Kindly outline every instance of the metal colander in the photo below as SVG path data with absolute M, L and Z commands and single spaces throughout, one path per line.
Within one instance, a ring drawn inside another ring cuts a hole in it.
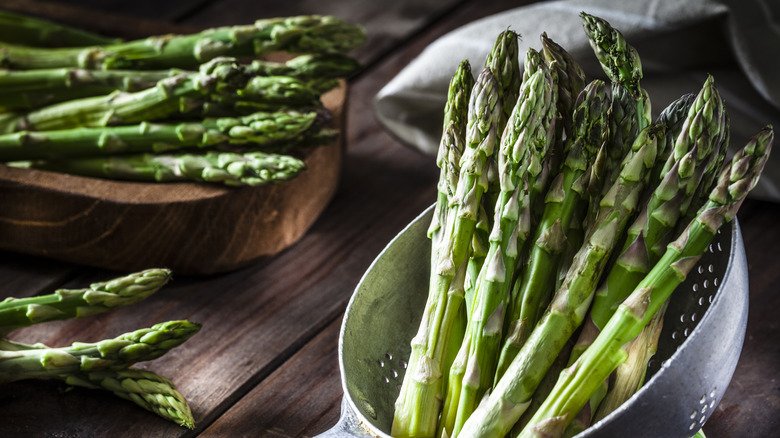
M 705 423 L 722 397 L 733 374 L 741 350 L 747 322 L 748 294 L 747 265 L 739 227 L 736 221 L 721 230 L 700 262 L 673 294 L 667 310 L 657 353 L 649 365 L 647 382 L 627 403 L 576 437 L 601 438 L 620 436 L 658 438 L 691 437 Z M 429 208 L 408 225 L 379 255 L 361 279 L 346 310 L 339 339 L 339 362 L 344 393 L 341 416 L 338 423 L 319 437 L 389 437 L 394 406 L 406 368 L 406 360 L 410 353 L 410 340 L 416 333 L 427 296 L 430 262 L 430 242 L 425 235 L 433 212 Z

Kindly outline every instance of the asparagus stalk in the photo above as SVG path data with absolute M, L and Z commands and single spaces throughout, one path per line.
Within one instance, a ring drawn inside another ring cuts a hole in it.
M 463 60 L 459 65 L 449 84 L 448 95 L 444 111 L 444 128 L 436 160 L 437 166 L 441 169 L 437 189 L 437 201 L 434 208 L 433 218 L 428 230 L 428 237 L 432 239 L 432 248 L 440 248 L 443 235 L 443 230 L 446 226 L 457 186 L 460 169 L 459 164 L 463 151 L 467 118 L 469 97 L 474 84 L 474 80 L 468 60 Z M 437 264 L 437 254 L 432 251 L 432 268 Z
M 471 437 L 503 437 L 518 420 L 530 403 L 532 395 L 565 344 L 582 321 L 590 304 L 596 284 L 619 238 L 638 205 L 644 185 L 656 159 L 656 145 L 663 133 L 663 128 L 652 125 L 642 131 L 633 146 L 634 153 L 627 157 L 623 164 L 620 177 L 601 201 L 598 217 L 588 235 L 586 241 L 575 255 L 573 263 L 548 309 L 490 394 L 478 407 L 464 425 L 461 435 Z
M 648 362 L 656 354 L 658 342 L 663 325 L 664 315 L 668 302 L 668 300 L 656 313 L 639 335 L 628 343 L 625 348 L 626 354 L 626 361 L 619 365 L 613 373 L 609 389 L 593 416 L 593 422 L 597 422 L 619 407 L 633 395 L 644 383 Z M 590 422 L 584 426 L 590 426 Z
M 79 157 L 92 157 L 130 153 L 165 152 L 185 148 L 205 148 L 224 143 L 237 144 L 251 143 L 256 147 L 291 140 L 315 127 L 319 116 L 316 111 L 304 112 L 290 110 L 272 112 L 258 112 L 247 116 L 216 118 L 208 118 L 201 121 L 175 123 L 144 123 L 109 127 L 79 128 L 45 131 L 24 131 L 0 135 L 0 161 L 45 160 Z
M 0 70 L 0 107 L 6 110 L 26 110 L 74 99 L 108 94 L 116 90 L 131 92 L 143 90 L 154 86 L 158 81 L 184 73 L 182 70 L 176 69 L 145 71 L 111 70 L 112 71 L 90 70 L 78 68 L 58 68 L 54 69 L 18 70 Z
M 148 410 L 183 427 L 194 428 L 194 420 L 189 405 L 184 397 L 170 380 L 150 371 L 133 368 L 125 368 L 117 370 L 106 369 L 84 372 L 79 372 L 55 377 L 72 386 L 77 386 L 92 389 L 101 389 L 110 391 L 119 397 L 131 401 Z
M 49 106 L 26 113 L 10 113 L 0 114 L 0 132 L 7 133 L 23 130 L 44 130 L 65 129 L 75 127 L 95 127 L 135 123 L 160 119 L 176 114 L 190 112 L 200 107 L 203 101 L 213 94 L 233 94 L 245 86 L 248 78 L 233 58 L 219 58 L 202 65 L 197 73 L 179 75 L 159 81 L 154 87 L 134 93 L 116 92 L 108 95 L 74 100 Z
M 72 386 L 107 390 L 122 398 L 132 401 L 142 407 L 182 426 L 190 428 L 194 428 L 194 422 L 189 405 L 183 395 L 177 391 L 173 383 L 169 380 L 150 371 L 129 367 L 116 369 L 100 369 L 72 371 L 66 374 L 56 374 L 49 377 L 63 381 Z M 44 351 L 50 348 L 40 343 L 32 345 L 0 339 L 0 350 L 7 351 L 28 351 L 33 350 Z
M 650 179 L 652 185 L 662 180 L 663 176 L 663 168 L 673 153 L 675 142 L 681 131 L 691 106 L 698 95 L 695 93 L 687 93 L 672 102 L 664 109 L 661 112 L 655 122 L 665 126 L 665 140 L 663 144 L 659 144 L 659 156 L 656 167 L 652 171 Z
M 200 329 L 200 325 L 186 321 L 170 321 L 122 335 L 118 337 L 93 343 L 75 343 L 69 347 L 55 348 L 43 348 L 38 346 L 22 347 L 17 343 L 17 351 L 0 350 L 0 384 L 19 380 L 37 378 L 50 378 L 80 372 L 88 372 L 106 369 L 124 369 L 135 363 L 155 359 L 187 340 Z
M 7 298 L 0 302 L 0 332 L 7 334 L 15 329 L 39 323 L 70 318 L 79 318 L 108 311 L 139 302 L 157 291 L 169 281 L 171 273 L 165 269 L 149 269 L 107 281 L 94 283 L 87 288 L 77 289 L 60 289 L 51 294 L 25 298 Z
M 736 153 L 729 166 L 722 171 L 706 205 L 699 210 L 697 215 L 675 241 L 669 244 L 664 255 L 615 312 L 594 342 L 571 367 L 562 372 L 554 389 L 520 435 L 521 438 L 527 438 L 536 436 L 549 438 L 559 436 L 575 413 L 579 411 L 593 393 L 617 366 L 627 358 L 623 346 L 637 336 L 699 260 L 720 227 L 725 223 L 732 221 L 747 193 L 755 186 L 770 152 L 773 139 L 773 130 L 769 126 L 752 138 L 744 148 Z
M 496 126 L 501 111 L 496 81 L 489 69 L 485 69 L 478 77 L 470 97 L 465 148 L 460 164 L 460 174 L 453 207 L 457 209 L 448 224 L 442 248 L 433 248 L 439 255 L 439 263 L 432 273 L 429 294 L 418 333 L 411 341 L 412 350 L 406 373 L 396 405 L 391 434 L 398 437 L 433 436 L 435 432 L 442 398 L 442 364 L 447 351 L 454 320 L 459 316 L 464 298 L 463 283 L 468 252 L 476 224 L 481 197 L 487 186 L 486 175 L 484 171 L 488 159 L 492 156 L 497 137 Z
M 501 104 L 503 112 L 503 116 L 498 125 L 498 133 L 504 132 L 504 128 L 512 113 L 514 104 L 517 100 L 521 82 L 523 77 L 519 64 L 518 43 L 519 35 L 514 31 L 507 29 L 499 34 L 491 51 L 488 55 L 485 62 L 485 67 L 490 68 L 498 84 Z
M 507 334 L 500 355 L 496 378 L 502 375 L 529 335 L 554 288 L 556 276 L 567 247 L 567 237 L 565 233 L 574 218 L 581 218 L 588 201 L 587 187 L 588 169 L 606 138 L 606 109 L 609 103 L 604 82 L 597 80 L 590 83 L 578 97 L 573 119 L 577 121 L 575 137 L 567 145 L 566 157 L 561 171 L 552 182 L 545 200 L 546 204 L 543 215 L 533 237 L 527 263 L 523 267 L 514 283 L 510 299 Z
M 75 158 L 49 161 L 15 162 L 9 164 L 19 166 L 93 177 L 136 181 L 157 182 L 191 181 L 220 183 L 230 186 L 258 186 L 277 183 L 292 179 L 305 169 L 305 162 L 292 156 L 257 151 L 241 153 L 209 151 L 204 154 L 185 153 L 173 154 L 141 154 L 99 157 Z
M 598 60 L 609 79 L 614 83 L 621 84 L 635 101 L 637 105 L 636 112 L 639 116 L 638 121 L 638 130 L 643 129 L 649 122 L 649 108 L 645 108 L 646 101 L 639 83 L 643 75 L 640 58 L 636 49 L 627 42 L 621 32 L 614 28 L 604 19 L 581 12 L 582 24 L 591 46 L 595 53 Z
M 574 111 L 576 98 L 586 86 L 585 74 L 581 67 L 572 56 L 544 33 L 541 36 L 544 57 L 551 69 L 557 72 L 558 80 L 558 94 L 557 105 L 561 122 L 556 124 L 559 128 L 563 128 L 565 134 L 562 138 L 573 138 L 573 120 L 569 117 Z
M 0 41 L 4 42 L 35 47 L 71 47 L 114 44 L 121 43 L 120 39 L 107 37 L 46 20 L 2 10 L 0 14 Z
M 72 67 L 59 68 L 27 70 L 8 70 L 0 71 L 0 107 L 8 110 L 31 109 L 69 100 L 108 94 L 116 90 L 127 92 L 135 92 L 153 87 L 160 80 L 178 75 L 195 73 L 179 69 L 155 70 L 90 70 Z M 285 63 L 262 60 L 253 60 L 250 64 L 241 66 L 248 76 L 279 77 L 287 77 L 295 79 L 294 84 L 321 94 L 337 85 L 336 78 L 346 77 L 360 66 L 353 58 L 340 54 L 306 54 L 295 57 Z M 264 81 L 273 86 L 279 86 L 274 81 Z
M 141 69 L 192 68 L 218 57 L 233 57 L 258 56 L 281 51 L 292 53 L 345 53 L 364 43 L 365 33 L 363 29 L 332 16 L 311 15 L 257 20 L 254 24 L 213 28 L 187 35 L 164 35 L 103 46 L 46 49 L 25 47 L 0 42 L 0 66 L 16 69 L 26 69 L 76 67 L 100 70 L 111 69 Z
M 448 392 L 445 404 L 456 412 L 455 416 L 444 410 L 443 418 L 454 419 L 454 423 L 442 425 L 449 436 L 456 436 L 481 397 L 492 386 L 500 345 L 507 297 L 519 254 L 531 231 L 530 203 L 529 194 L 552 144 L 555 112 L 550 109 L 555 108 L 552 77 L 549 69 L 539 69 L 524 82 L 519 92 L 519 96 L 501 140 L 498 156 L 500 189 L 485 263 L 478 274 L 474 303 L 471 307 L 467 329 L 469 340 L 461 348 L 463 372 L 459 380 L 448 386 Z

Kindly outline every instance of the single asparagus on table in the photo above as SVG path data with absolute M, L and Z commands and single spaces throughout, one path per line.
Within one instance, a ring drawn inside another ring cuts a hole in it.
M 456 191 L 451 208 L 457 209 L 451 213 L 452 219 L 448 221 L 441 248 L 433 248 L 438 254 L 439 263 L 432 272 L 429 293 L 418 334 L 411 340 L 412 351 L 396 405 L 391 434 L 398 437 L 431 436 L 435 434 L 442 399 L 443 375 L 442 366 L 448 347 L 453 324 L 462 311 L 461 306 L 464 300 L 463 280 L 468 252 L 476 223 L 482 194 L 487 188 L 487 176 L 484 172 L 488 159 L 492 156 L 498 134 L 495 129 L 501 112 L 496 81 L 489 69 L 485 69 L 478 77 L 470 96 L 465 147 L 460 164 L 460 174 Z
M 247 116 L 212 118 L 175 123 L 153 123 L 143 122 L 139 124 L 103 127 L 66 129 L 46 131 L 23 131 L 7 134 L 0 134 L 0 162 L 12 161 L 67 158 L 72 157 L 91 157 L 129 153 L 164 152 L 185 148 L 208 148 L 225 143 L 234 144 L 251 144 L 255 147 L 273 144 L 294 139 L 300 135 L 318 127 L 318 120 L 328 116 L 322 111 L 281 110 L 273 112 L 258 112 Z
M 56 377 L 70 385 L 92 389 L 101 389 L 109 391 L 122 398 L 133 402 L 142 407 L 181 426 L 193 429 L 194 421 L 189 405 L 184 397 L 170 380 L 153 372 L 130 367 L 117 370 L 106 369 L 68 374 Z
M 605 84 L 598 79 L 586 86 L 577 99 L 573 119 L 577 121 L 575 136 L 567 143 L 566 157 L 561 171 L 553 180 L 546 196 L 544 212 L 531 242 L 528 258 L 512 288 L 507 318 L 507 329 L 496 374 L 497 379 L 502 375 L 527 338 L 554 290 L 556 277 L 568 245 L 579 247 L 579 243 L 567 242 L 566 232 L 575 218 L 581 218 L 588 203 L 587 185 L 588 171 L 598 151 L 606 141 L 608 97 Z
M 618 238 L 638 207 L 639 201 L 651 169 L 655 163 L 657 142 L 663 135 L 663 128 L 652 125 L 642 131 L 632 147 L 632 153 L 628 155 L 622 164 L 622 171 L 617 181 L 602 199 L 593 227 L 588 231 L 585 242 L 576 254 L 564 280 L 546 311 L 524 344 L 495 385 L 492 391 L 481 403 L 464 425 L 461 436 L 476 437 L 501 437 L 507 434 L 529 405 L 534 392 L 564 346 L 584 318 L 591 301 L 596 284 L 613 250 L 618 242 Z
M 194 422 L 189 405 L 183 395 L 177 391 L 174 384 L 168 379 L 149 371 L 129 367 L 116 369 L 108 368 L 86 370 L 75 370 L 67 373 L 48 376 L 53 379 L 61 380 L 69 385 L 83 387 L 91 389 L 102 389 L 110 391 L 120 397 L 133 402 L 142 407 L 182 426 L 190 428 L 194 428 Z M 0 339 L 0 348 L 5 351 L 27 351 L 34 350 L 45 351 L 50 348 L 42 344 L 29 345 Z
M 543 65 L 521 85 L 517 100 L 501 139 L 498 155 L 498 175 L 500 187 L 485 263 L 477 276 L 474 300 L 469 315 L 466 338 L 456 360 L 459 373 L 452 373 L 445 400 L 440 429 L 448 436 L 456 436 L 465 420 L 471 413 L 484 392 L 491 387 L 501 341 L 506 300 L 519 255 L 531 231 L 530 193 L 546 159 L 554 137 L 555 103 L 554 85 L 551 72 Z
M 292 179 L 305 169 L 305 163 L 294 156 L 256 151 L 242 153 L 209 151 L 202 154 L 189 153 L 169 154 L 139 154 L 98 157 L 75 158 L 62 160 L 11 162 L 14 166 L 62 172 L 77 175 L 146 182 L 163 182 L 186 181 L 221 183 L 230 186 L 257 186 L 277 183 Z
M 274 52 L 305 53 L 345 53 L 362 44 L 365 39 L 364 29 L 332 16 L 310 15 L 256 20 L 254 24 L 213 28 L 189 35 L 165 35 L 101 46 L 49 49 L 25 47 L 0 42 L 0 66 L 15 69 L 30 69 L 68 67 L 77 67 L 100 70 L 109 69 L 140 69 L 195 68 L 200 64 L 218 57 L 232 57 L 259 56 Z
M 22 298 L 7 298 L 0 302 L 0 333 L 6 334 L 18 328 L 49 321 L 83 317 L 112 310 L 116 308 L 134 304 L 146 298 L 161 288 L 169 281 L 171 274 L 167 269 L 150 269 L 107 281 L 94 283 L 87 288 L 77 289 L 60 289 L 51 294 Z
M 108 369 L 124 369 L 138 362 L 156 359 L 171 349 L 181 344 L 199 331 L 201 325 L 185 321 L 171 321 L 94 343 L 84 343 L 78 342 L 68 347 L 54 348 L 47 348 L 37 345 L 26 347 L 13 341 L 2 341 L 8 348 L 0 349 L 0 384 L 25 379 L 56 377 L 78 372 L 87 372 Z
M 716 185 L 710 193 L 709 199 L 675 241 L 671 242 L 663 256 L 614 313 L 594 342 L 577 360 L 574 364 L 561 373 L 554 389 L 519 436 L 523 438 L 538 437 L 553 438 L 561 435 L 567 424 L 614 369 L 626 359 L 625 344 L 637 336 L 664 304 L 675 289 L 695 266 L 722 225 L 733 220 L 742 202 L 758 180 L 771 150 L 774 131 L 768 126 L 751 139 L 745 147 L 736 153 L 727 167 L 721 172 Z

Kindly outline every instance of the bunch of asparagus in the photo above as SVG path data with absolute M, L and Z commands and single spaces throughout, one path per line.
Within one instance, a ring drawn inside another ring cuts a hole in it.
M 468 60 L 462 62 L 450 82 L 437 165 L 441 168 L 437 199 L 429 233 L 432 243 L 431 278 L 428 298 L 396 405 L 391 434 L 396 437 L 571 437 L 618 407 L 642 385 L 647 363 L 655 349 L 668 298 L 698 261 L 720 227 L 733 220 L 742 201 L 758 180 L 771 149 L 773 128 L 763 128 L 728 161 L 729 119 L 713 78 L 708 77 L 699 91 L 678 98 L 652 120 L 649 94 L 641 87 L 642 69 L 638 52 L 607 21 L 582 12 L 582 26 L 609 81 L 587 78 L 574 58 L 543 33 L 541 51 L 528 49 L 521 70 L 517 50 L 518 35 L 509 29 L 499 35 L 480 75 L 474 80 Z
M 346 53 L 364 42 L 364 30 L 331 16 L 302 16 L 258 20 L 254 24 L 208 29 L 194 34 L 156 36 L 133 41 L 118 41 L 53 23 L 0 12 L 0 21 L 14 23 L 0 33 L 0 161 L 14 166 L 36 168 L 97 177 L 147 181 L 205 181 L 236 185 L 260 185 L 290 180 L 306 168 L 298 153 L 303 149 L 335 141 L 338 131 L 325 127 L 331 116 L 321 103 L 321 95 L 340 85 L 338 80 L 356 71 L 360 65 Z M 261 57 L 273 52 L 285 52 L 297 55 L 285 62 L 264 61 Z M 56 41 L 69 47 L 49 47 L 56 36 Z
M 199 331 L 201 325 L 184 320 L 166 322 L 108 339 L 92 343 L 77 342 L 67 347 L 50 347 L 40 343 L 30 344 L 9 340 L 6 336 L 16 329 L 51 321 L 85 317 L 137 303 L 153 294 L 170 280 L 170 271 L 163 269 L 150 269 L 103 282 L 95 283 L 84 289 L 61 289 L 50 294 L 24 298 L 7 298 L 0 302 L 0 369 L 0 383 L 39 378 L 57 379 L 71 386 L 107 390 L 184 427 L 193 428 L 194 422 L 188 403 L 171 381 L 150 371 L 134 368 L 133 364 L 158 358 L 171 349 L 180 345 Z

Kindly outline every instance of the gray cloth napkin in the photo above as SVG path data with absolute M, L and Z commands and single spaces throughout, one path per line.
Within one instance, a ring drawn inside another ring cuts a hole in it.
M 752 135 L 769 123 L 780 130 L 780 2 L 773 0 L 661 0 L 639 1 L 613 0 L 568 0 L 543 2 L 510 10 L 472 22 L 445 35 L 432 43 L 414 60 L 379 91 L 374 102 L 375 114 L 382 125 L 402 141 L 430 155 L 435 155 L 441 134 L 444 104 L 449 81 L 461 59 L 469 59 L 476 77 L 482 69 L 485 59 L 500 32 L 509 28 L 521 34 L 520 52 L 523 57 L 528 47 L 542 49 L 539 37 L 543 32 L 567 50 L 580 62 L 588 77 L 606 79 L 587 41 L 579 15 L 581 11 L 604 18 L 617 28 L 638 51 L 642 61 L 644 76 L 641 84 L 650 94 L 654 117 L 674 99 L 686 93 L 699 91 L 708 73 L 713 76 L 731 119 L 731 151 L 743 146 Z M 780 152 L 775 151 L 771 156 L 760 182 L 750 195 L 756 198 L 780 202 Z

